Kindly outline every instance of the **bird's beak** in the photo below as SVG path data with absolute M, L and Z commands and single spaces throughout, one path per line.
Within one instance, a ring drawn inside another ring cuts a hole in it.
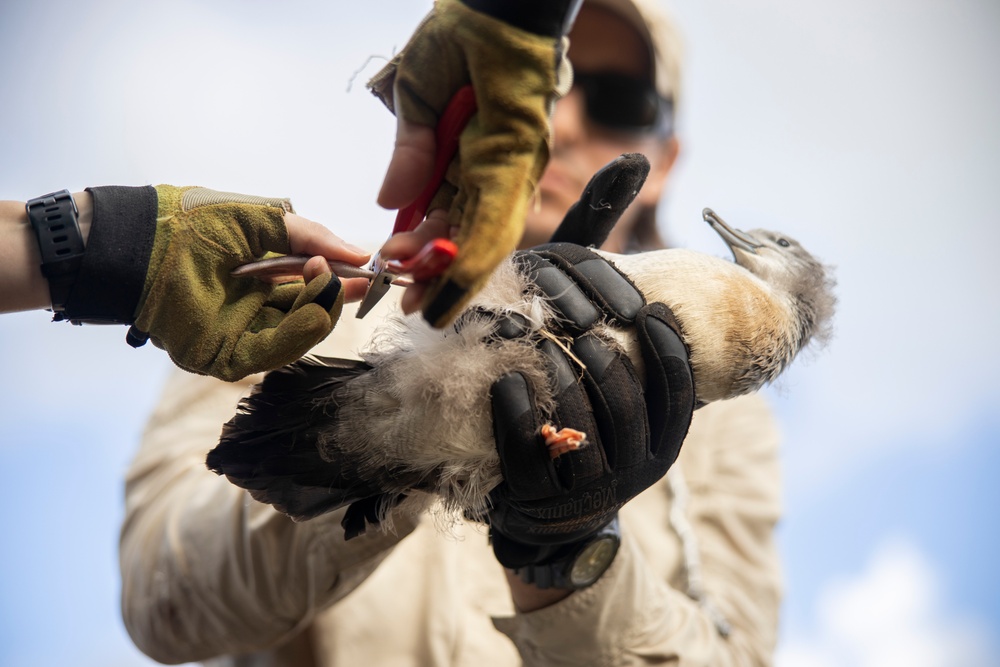
M 714 211 L 706 207 L 703 211 L 703 218 L 722 238 L 734 253 L 737 249 L 754 254 L 756 254 L 756 250 L 760 245 L 754 238 L 739 230 L 731 227 L 718 216 Z

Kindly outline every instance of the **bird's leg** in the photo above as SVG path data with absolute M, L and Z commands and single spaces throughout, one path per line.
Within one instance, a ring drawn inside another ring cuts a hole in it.
M 545 440 L 545 444 L 549 450 L 550 456 L 554 459 L 567 452 L 579 449 L 587 443 L 587 436 L 584 432 L 570 428 L 564 428 L 557 430 L 554 425 L 546 423 L 541 428 L 541 434 Z

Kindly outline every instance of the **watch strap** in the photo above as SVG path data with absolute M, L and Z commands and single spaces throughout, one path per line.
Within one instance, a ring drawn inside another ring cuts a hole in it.
M 71 193 L 66 189 L 29 200 L 26 204 L 26 212 L 37 238 L 42 260 L 41 269 L 48 282 L 53 312 L 58 315 L 63 312 L 71 290 L 78 276 L 85 252 L 85 246 L 78 222 L 78 210 Z
M 571 590 L 579 590 L 593 585 L 608 570 L 616 555 L 620 545 L 621 533 L 617 515 L 614 519 L 591 536 L 560 548 L 555 556 L 542 562 L 525 565 L 514 570 L 521 580 L 542 589 L 553 588 Z

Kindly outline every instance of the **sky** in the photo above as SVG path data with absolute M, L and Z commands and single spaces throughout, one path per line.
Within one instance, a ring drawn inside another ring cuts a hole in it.
M 1000 665 L 1000 491 L 992 472 L 1000 466 L 1000 357 L 992 349 L 1000 331 L 999 263 L 1000 219 L 1000 4 L 990 0 L 849 0 L 802 3 L 794 0 L 671 0 L 687 46 L 679 127 L 683 151 L 662 210 L 668 236 L 677 244 L 724 256 L 725 250 L 699 217 L 706 205 L 740 228 L 779 228 L 836 268 L 839 304 L 832 343 L 803 357 L 767 392 L 782 425 L 785 516 L 778 530 L 786 580 L 778 667 Z M 109 184 L 199 184 L 222 190 L 291 197 L 297 210 L 359 245 L 376 245 L 389 233 L 393 216 L 373 204 L 392 145 L 394 122 L 362 85 L 402 45 L 430 4 L 425 0 L 369 0 L 365 3 L 228 1 L 37 0 L 0 3 L 0 199 L 21 200 L 55 190 Z M 122 476 L 170 366 L 161 350 L 125 346 L 123 328 L 52 325 L 44 312 L 0 316 L 0 466 L 6 482 L 0 489 L 0 666 L 139 666 L 153 664 L 133 647 L 122 626 L 118 606 L 117 534 L 123 510 Z

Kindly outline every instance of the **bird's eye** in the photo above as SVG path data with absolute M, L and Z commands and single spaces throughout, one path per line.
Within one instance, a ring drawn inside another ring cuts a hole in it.
M 790 243 L 784 238 L 780 238 L 777 240 L 777 244 L 782 247 L 789 247 Z

